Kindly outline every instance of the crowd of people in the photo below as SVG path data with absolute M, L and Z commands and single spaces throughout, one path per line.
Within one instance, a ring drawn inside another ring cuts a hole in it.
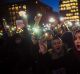
M 1 70 L 0 72 L 4 74 L 4 73 L 13 74 L 80 74 L 80 30 L 76 30 L 75 32 L 67 31 L 63 33 L 63 34 L 59 36 L 60 35 L 53 35 L 55 34 L 51 31 L 50 30 L 46 31 L 47 32 L 43 34 L 39 40 L 35 35 L 31 35 L 28 31 L 27 29 L 26 32 L 23 32 L 23 35 L 17 34 L 13 35 L 15 36 L 9 37 L 4 37 L 7 39 L 1 38 L 0 41 L 0 66 Z

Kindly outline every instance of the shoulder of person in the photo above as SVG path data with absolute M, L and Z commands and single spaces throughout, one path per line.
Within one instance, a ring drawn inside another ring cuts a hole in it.
M 48 50 L 45 54 L 45 56 L 50 57 L 52 53 L 52 49 L 48 49 Z
M 73 56 L 73 48 L 68 48 L 66 51 L 66 56 L 71 57 Z

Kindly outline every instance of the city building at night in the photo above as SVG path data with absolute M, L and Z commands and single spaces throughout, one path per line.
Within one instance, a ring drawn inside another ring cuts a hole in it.
M 66 19 L 64 20 L 68 20 L 72 22 L 80 21 L 80 9 L 79 11 L 80 7 L 80 1 L 78 0 L 60 0 L 60 15 L 61 15 Z
M 47 21 L 48 17 L 53 15 L 54 14 L 55 15 L 51 7 L 43 3 L 38 0 L 5 0 L 7 1 L 4 0 L 1 6 L 1 9 L 4 9 L 2 10 L 0 16 L 1 14 L 1 18 L 5 18 L 8 22 L 9 23 L 13 25 L 14 24 L 16 24 L 16 20 L 21 20 L 22 19 L 19 14 L 20 11 L 24 11 L 28 14 L 28 18 L 30 23 L 34 23 L 34 16 L 35 18 L 36 14 L 41 13 L 42 14 L 42 18 L 41 21 L 43 22 L 44 20 L 44 22 L 48 21 L 48 19 Z

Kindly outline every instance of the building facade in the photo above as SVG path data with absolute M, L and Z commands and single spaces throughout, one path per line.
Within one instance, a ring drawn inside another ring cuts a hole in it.
M 61 15 L 66 19 L 64 20 L 68 20 L 72 22 L 80 21 L 80 9 L 79 11 L 80 7 L 80 3 L 79 0 L 60 0 L 60 15 Z
M 45 22 L 49 20 L 46 20 L 49 18 L 47 17 L 51 15 L 52 17 L 53 13 L 52 8 L 47 5 L 43 3 L 38 0 L 4 0 L 3 4 L 1 5 L 1 9 L 3 9 L 3 11 L 1 13 L 2 17 L 1 15 L 1 18 L 6 18 L 6 19 L 8 22 L 9 23 L 13 25 L 14 24 L 16 24 L 16 20 L 22 19 L 21 18 L 19 15 L 19 11 L 24 11 L 29 15 L 29 19 L 28 17 L 29 20 L 29 23 L 34 23 L 34 17 L 35 17 L 37 13 L 41 13 L 42 15 L 42 17 L 41 22 Z

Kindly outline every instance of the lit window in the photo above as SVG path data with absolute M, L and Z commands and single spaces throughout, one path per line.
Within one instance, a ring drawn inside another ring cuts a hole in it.
M 70 0 L 70 2 L 73 2 L 75 0 Z
M 79 18 L 79 16 L 76 16 L 76 18 Z
M 73 9 L 77 7 L 76 6 L 72 6 Z
M 76 12 L 76 10 L 73 11 Z
M 73 12 L 73 10 L 70 11 Z
M 65 8 L 68 10 L 69 10 L 72 8 L 70 7 Z
M 70 4 L 66 4 L 66 7 L 70 6 Z
M 71 19 L 73 19 L 72 15 L 70 18 Z
M 71 20 L 73 17 L 70 17 Z
M 73 0 L 76 2 L 77 2 L 77 0 Z
M 76 21 L 79 21 L 79 19 L 76 19 Z
M 63 5 L 60 6 L 63 7 Z
M 24 4 L 23 9 L 26 9 L 26 5 L 25 6 Z
M 66 16 L 69 16 L 69 14 L 66 14 Z
M 68 17 L 65 17 L 65 19 L 68 19 Z
M 69 1 L 66 2 L 69 3 Z
M 64 10 L 64 8 L 61 8 L 61 10 Z
M 74 3 L 69 4 L 72 6 L 73 4 Z
M 75 10 L 78 11 L 78 9 Z
M 77 4 L 73 3 L 74 6 Z
M 60 9 L 63 10 L 63 8 Z
M 16 6 L 15 9 L 18 10 L 18 6 Z
M 71 12 L 76 12 L 76 10 L 71 10 Z
M 75 15 L 79 15 L 79 13 L 75 13 Z
M 63 4 L 63 8 L 65 5 L 66 4 Z
M 78 3 L 75 4 L 78 5 Z
M 71 16 L 70 12 L 68 15 L 69 16 Z
M 12 7 L 12 10 L 14 10 L 14 7 Z
M 77 0 L 70 0 L 70 2 L 77 2 Z
M 66 3 L 66 1 L 63 1 L 63 3 Z

